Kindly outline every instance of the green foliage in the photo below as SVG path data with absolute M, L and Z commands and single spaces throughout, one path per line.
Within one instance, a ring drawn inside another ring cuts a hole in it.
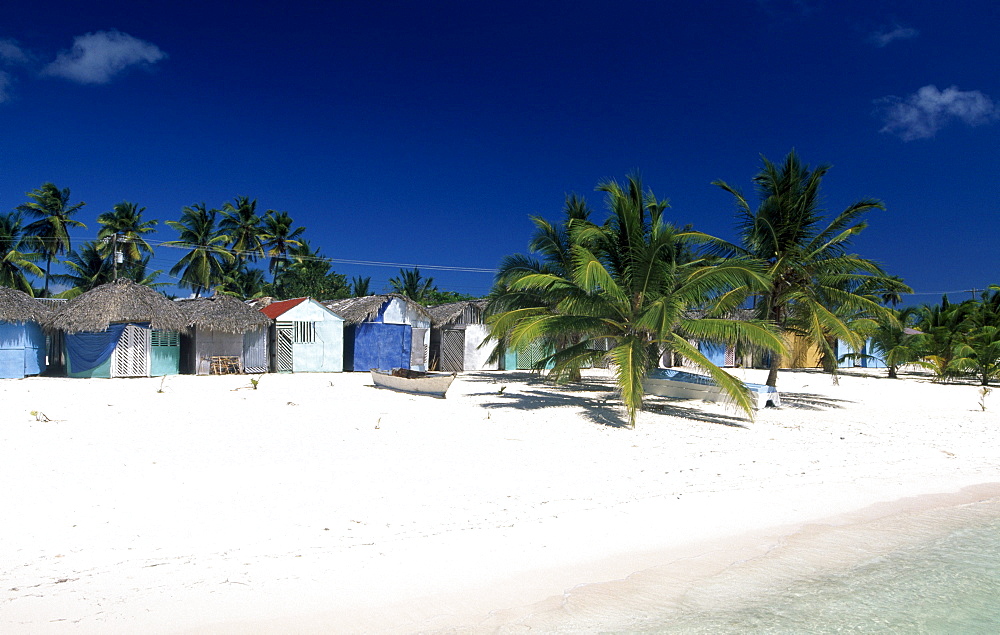
M 0 214 L 0 285 L 20 290 L 30 295 L 35 295 L 27 276 L 41 276 L 45 273 L 35 264 L 43 256 L 31 249 L 28 238 L 23 231 L 21 214 L 17 212 L 12 212 L 5 214 Z
M 350 297 L 350 290 L 346 276 L 330 271 L 330 263 L 317 251 L 313 251 L 308 241 L 301 241 L 300 245 L 291 250 L 292 261 L 272 288 L 273 295 L 280 300 L 307 296 L 323 300 L 339 299 Z
M 237 258 L 228 263 L 223 263 L 222 281 L 216 288 L 217 292 L 237 297 L 243 300 L 258 298 L 269 294 L 271 285 L 266 280 L 263 271 L 248 266 L 246 262 L 240 262 Z
M 293 248 L 301 246 L 302 242 L 299 240 L 305 232 L 305 227 L 293 228 L 293 220 L 287 212 L 281 211 L 268 210 L 261 227 L 260 239 L 266 254 L 270 259 L 269 270 L 272 274 L 272 282 L 276 283 L 281 272 L 284 268 L 290 252 Z
M 820 205 L 820 184 L 830 167 L 823 165 L 811 170 L 791 151 L 780 167 L 763 158 L 762 168 L 753 180 L 760 202 L 755 210 L 740 191 L 720 180 L 713 183 L 735 197 L 741 243 L 737 245 L 714 239 L 710 240 L 717 254 L 730 258 L 742 258 L 763 268 L 768 283 L 757 296 L 758 317 L 776 324 L 780 329 L 805 336 L 829 358 L 834 357 L 830 341 L 845 340 L 855 349 L 861 349 L 862 339 L 849 321 L 865 318 L 891 322 L 892 316 L 868 291 L 875 287 L 894 293 L 910 291 L 901 282 L 888 276 L 876 263 L 847 252 L 851 239 L 865 229 L 864 215 L 874 209 L 884 209 L 883 203 L 874 199 L 864 199 L 851 205 L 826 224 Z M 767 384 L 775 386 L 780 359 L 773 357 Z
M 52 275 L 53 279 L 71 288 L 59 293 L 58 297 L 71 299 L 102 284 L 108 283 L 114 280 L 115 270 L 111 261 L 113 254 L 103 254 L 103 244 L 93 241 L 86 241 L 79 249 L 71 250 L 65 263 L 68 273 Z M 151 256 L 146 256 L 136 261 L 128 261 L 119 266 L 117 272 L 119 278 L 126 278 L 143 285 L 156 288 L 165 285 L 154 281 L 163 271 L 146 272 Z
M 163 244 L 189 250 L 170 271 L 171 276 L 181 273 L 180 285 L 194 290 L 196 297 L 220 284 L 224 283 L 224 266 L 235 259 L 225 246 L 229 241 L 229 237 L 219 232 L 216 222 L 219 211 L 214 209 L 210 210 L 203 203 L 183 208 L 180 221 L 166 221 L 167 225 L 179 232 L 180 236 L 178 240 L 168 241 Z
M 71 218 L 85 203 L 69 204 L 70 190 L 66 188 L 61 190 L 49 181 L 40 187 L 25 194 L 32 200 L 17 207 L 17 211 L 37 220 L 24 227 L 24 232 L 31 237 L 39 252 L 43 254 L 46 263 L 45 272 L 44 295 L 49 296 L 49 283 L 51 279 L 51 261 L 57 255 L 68 252 L 71 248 L 69 229 L 74 227 L 86 229 L 86 225 Z
M 371 294 L 370 285 L 371 277 L 366 277 L 356 276 L 352 278 L 350 288 L 350 297 L 363 297 Z
M 612 363 L 631 427 L 643 402 L 643 381 L 663 351 L 679 352 L 712 376 L 738 407 L 751 414 L 752 402 L 748 390 L 740 381 L 714 365 L 688 341 L 698 337 L 726 343 L 750 345 L 777 352 L 784 346 L 773 330 L 763 323 L 722 318 L 740 299 L 767 282 L 753 265 L 743 261 L 719 262 L 712 259 L 692 258 L 693 247 L 709 236 L 677 229 L 662 218 L 667 204 L 643 188 L 638 176 L 630 176 L 624 186 L 614 181 L 601 182 L 596 189 L 605 193 L 610 218 L 601 226 L 595 225 L 574 201 L 567 201 L 564 225 L 557 229 L 535 218 L 536 235 L 532 243 L 546 260 L 542 262 L 522 255 L 505 259 L 488 306 L 493 338 L 499 340 L 501 348 L 524 349 L 541 340 L 555 346 L 555 352 L 539 362 L 538 369 L 554 363 L 550 375 L 559 381 L 572 378 L 581 368 L 607 357 Z M 613 345 L 606 353 L 602 344 L 610 340 Z
M 122 253 L 124 264 L 138 262 L 146 255 L 151 255 L 153 250 L 144 237 L 155 232 L 156 220 L 144 221 L 142 215 L 146 208 L 127 201 L 123 201 L 114 206 L 111 212 L 106 212 L 98 216 L 98 222 L 101 226 L 98 235 L 98 250 L 106 257 L 113 257 L 115 246 Z
M 432 294 L 437 292 L 437 288 L 433 283 L 433 278 L 423 278 L 418 268 L 412 269 L 400 269 L 398 277 L 389 278 L 389 285 L 392 291 L 407 297 L 418 303 L 427 303 Z
M 248 261 L 253 262 L 265 255 L 264 245 L 262 241 L 263 230 L 262 225 L 262 219 L 256 212 L 257 201 L 246 196 L 236 196 L 233 202 L 226 202 L 221 211 L 223 217 L 219 223 L 220 231 L 229 237 L 229 248 L 235 252 L 236 259 L 242 264 Z

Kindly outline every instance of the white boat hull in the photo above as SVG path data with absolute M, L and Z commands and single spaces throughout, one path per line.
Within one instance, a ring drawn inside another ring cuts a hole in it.
M 404 371 L 399 374 L 393 374 L 371 369 L 372 380 L 375 386 L 412 394 L 425 395 L 441 398 L 445 398 L 448 389 L 456 377 L 455 373 L 450 374 L 424 373 L 417 371 Z M 395 372 L 400 372 L 397 368 Z
M 727 401 L 728 395 L 708 377 L 680 371 L 675 371 L 667 369 L 659 369 L 660 378 L 656 376 L 656 370 L 643 381 L 644 393 L 679 399 L 697 399 L 714 402 Z M 757 384 L 746 384 L 752 394 L 754 406 L 758 409 L 764 408 L 769 402 L 775 407 L 780 407 L 780 396 L 775 388 Z M 679 379 L 670 379 L 667 375 L 672 375 Z

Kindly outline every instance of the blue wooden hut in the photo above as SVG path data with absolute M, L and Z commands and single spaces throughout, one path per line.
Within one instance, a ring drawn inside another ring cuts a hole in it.
M 42 302 L 21 291 L 0 286 L 0 378 L 22 378 L 26 376 L 40 374 L 46 370 L 46 339 L 41 326 L 50 309 Z
M 45 323 L 48 328 L 62 332 L 66 375 L 72 377 L 147 377 L 179 374 L 180 333 L 186 331 L 188 320 L 174 302 L 150 288 L 126 279 L 119 279 L 90 290 L 69 301 L 50 316 Z
M 395 367 L 421 371 L 427 370 L 429 362 L 431 316 L 425 308 L 407 297 L 396 294 L 384 294 L 330 301 L 324 304 L 344 319 L 344 370 L 363 371 L 374 369 L 390 371 Z

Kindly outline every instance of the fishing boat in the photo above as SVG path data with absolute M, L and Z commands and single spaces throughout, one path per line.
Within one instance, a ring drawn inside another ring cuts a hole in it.
M 655 369 L 649 373 L 643 382 L 644 390 L 647 394 L 683 399 L 699 399 L 707 401 L 728 401 L 728 396 L 711 377 L 673 369 Z M 775 387 L 759 384 L 745 383 L 753 398 L 753 406 L 758 409 L 764 408 L 769 403 L 775 407 L 781 407 L 780 395 Z
M 448 389 L 458 373 L 432 373 L 399 368 L 395 368 L 390 373 L 371 368 L 371 374 L 375 386 L 408 393 L 445 398 Z

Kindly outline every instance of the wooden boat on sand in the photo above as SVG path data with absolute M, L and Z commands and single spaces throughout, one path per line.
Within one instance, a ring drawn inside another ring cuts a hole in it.
M 649 394 L 682 399 L 698 399 L 717 402 L 728 400 L 728 396 L 711 377 L 673 369 L 655 369 L 650 372 L 643 382 L 644 391 Z M 757 409 L 762 409 L 769 403 L 775 407 L 781 407 L 780 395 L 775 387 L 758 384 L 745 383 L 753 398 L 753 406 Z
M 457 373 L 433 373 L 397 368 L 389 373 L 375 369 L 370 369 L 374 386 L 408 393 L 445 398 L 448 389 L 456 377 Z

